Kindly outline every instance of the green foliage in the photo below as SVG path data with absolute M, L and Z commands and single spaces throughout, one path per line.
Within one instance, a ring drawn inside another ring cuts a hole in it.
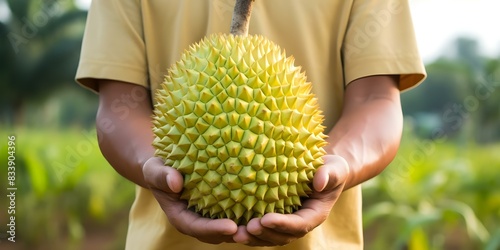
M 368 239 L 368 249 L 482 249 L 488 246 L 491 250 L 500 248 L 500 236 L 497 230 L 500 220 L 500 185 L 497 166 L 500 166 L 499 144 L 485 146 L 472 143 L 457 147 L 457 142 L 444 139 L 432 141 L 415 137 L 410 133 L 405 134 L 400 152 L 394 162 L 379 176 L 364 185 L 364 223 Z
M 0 138 L 4 138 L 4 143 L 0 144 L 1 157 L 0 166 L 6 166 L 7 140 L 8 135 L 16 135 L 16 186 L 18 190 L 17 195 L 16 228 L 20 243 L 33 250 L 35 246 L 49 245 L 55 249 L 78 249 L 83 239 L 95 229 L 112 225 L 111 229 L 115 231 L 119 226 L 125 228 L 127 221 L 113 222 L 117 214 L 126 214 L 134 197 L 134 186 L 116 173 L 105 160 L 100 153 L 96 140 L 95 131 L 79 130 L 39 130 L 18 128 L 14 130 L 1 130 Z M 7 180 L 6 173 L 3 169 L 0 173 L 1 183 L 0 196 L 5 197 L 6 187 L 3 180 Z M 3 209 L 0 213 L 1 221 L 6 221 L 7 212 Z M 0 208 L 8 207 L 6 199 L 0 199 Z

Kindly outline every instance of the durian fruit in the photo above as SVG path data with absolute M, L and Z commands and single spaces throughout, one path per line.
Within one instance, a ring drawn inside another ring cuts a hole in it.
M 155 97 L 156 101 L 153 118 L 156 154 L 165 160 L 165 165 L 174 167 L 184 175 L 184 187 L 181 198 L 187 200 L 190 208 L 208 218 L 229 218 L 240 224 L 246 224 L 251 218 L 260 217 L 267 213 L 292 213 L 301 207 L 301 197 L 306 197 L 312 192 L 310 184 L 316 169 L 323 164 L 322 157 L 325 153 L 323 147 L 326 143 L 322 125 L 323 117 L 315 97 L 311 92 L 311 84 L 299 67 L 294 66 L 294 57 L 287 57 L 284 51 L 278 46 L 262 36 L 250 35 L 217 34 L 205 38 L 197 44 L 192 45 L 170 69 Z

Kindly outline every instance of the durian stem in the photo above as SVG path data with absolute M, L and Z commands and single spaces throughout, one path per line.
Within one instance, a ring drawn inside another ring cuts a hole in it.
M 246 36 L 248 35 L 249 23 L 252 10 L 252 5 L 255 0 L 236 0 L 235 6 L 234 9 L 230 31 L 231 34 L 236 35 Z

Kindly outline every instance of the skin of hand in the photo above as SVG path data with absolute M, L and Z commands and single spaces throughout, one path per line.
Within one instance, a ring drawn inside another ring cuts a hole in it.
M 135 86 L 114 81 L 103 81 L 100 85 L 100 104 L 97 119 L 99 142 L 103 154 L 117 171 L 128 179 L 151 190 L 174 227 L 184 234 L 190 235 L 201 241 L 214 244 L 225 242 L 236 242 L 254 246 L 284 245 L 302 237 L 326 220 L 329 213 L 342 191 L 359 184 L 378 174 L 392 161 L 398 148 L 402 129 L 402 115 L 396 76 L 373 76 L 355 80 L 346 88 L 343 112 L 341 118 L 329 134 L 329 144 L 326 149 L 325 164 L 317 170 L 313 182 L 314 193 L 303 204 L 302 208 L 293 214 L 286 215 L 273 213 L 252 220 L 245 226 L 238 227 L 233 221 L 225 219 L 206 219 L 187 209 L 187 204 L 178 198 L 182 187 L 182 177 L 178 171 L 170 167 L 165 167 L 159 158 L 152 157 L 154 150 L 151 144 L 152 137 L 151 126 L 151 108 L 150 99 L 144 100 L 126 121 L 113 111 L 112 104 L 124 94 L 129 94 Z M 100 133 L 100 121 L 109 121 L 113 124 L 119 124 L 117 131 Z
M 283 214 L 273 213 L 267 214 L 260 218 L 253 219 L 245 226 L 239 226 L 238 231 L 234 236 L 235 242 L 253 246 L 264 246 L 285 245 L 295 240 L 304 236 L 317 226 L 324 222 L 329 214 L 331 209 L 343 190 L 346 181 L 349 174 L 349 169 L 347 163 L 342 157 L 335 155 L 328 155 L 324 157 L 325 161 L 324 165 L 318 169 L 313 180 L 314 193 L 307 199 L 303 203 L 301 208 L 293 214 Z
M 180 199 L 180 195 L 183 185 L 183 177 L 175 168 L 164 166 L 163 162 L 160 158 L 152 157 L 144 164 L 143 171 L 145 179 L 148 184 L 150 189 L 168 218 L 171 224 L 176 227 L 179 232 L 194 237 L 203 242 L 214 244 L 218 244 L 224 242 L 234 242 L 232 239 L 237 230 L 237 226 L 231 219 L 212 219 L 201 217 L 199 214 L 187 209 L 187 202 Z

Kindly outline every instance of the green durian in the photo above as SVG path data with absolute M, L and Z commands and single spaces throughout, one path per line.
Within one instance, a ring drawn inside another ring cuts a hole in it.
M 240 224 L 245 224 L 251 219 L 269 213 L 292 213 L 301 207 L 301 197 L 307 197 L 312 191 L 310 185 L 316 169 L 323 164 L 325 139 L 322 113 L 301 68 L 294 66 L 294 57 L 288 57 L 280 47 L 262 36 L 250 35 L 214 34 L 191 46 L 169 70 L 160 89 L 156 91 L 153 119 L 155 138 L 153 144 L 156 149 L 156 155 L 164 159 L 166 165 L 174 167 L 184 175 L 184 187 L 181 198 L 188 201 L 188 206 L 205 217 L 214 218 L 229 218 Z

